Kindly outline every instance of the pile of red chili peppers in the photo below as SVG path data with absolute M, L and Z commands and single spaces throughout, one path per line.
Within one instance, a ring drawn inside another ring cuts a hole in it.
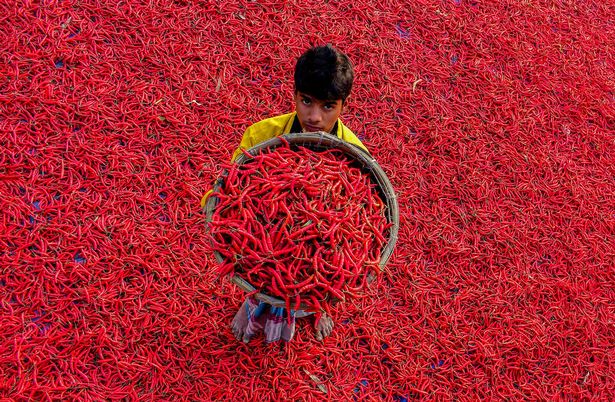
M 212 1 L 153 0 L 146 2 L 99 0 L 27 1 L 0 1 L 0 400 L 386 400 L 614 400 L 613 344 L 615 175 L 612 1 L 524 1 L 427 0 L 405 1 Z M 218 275 L 200 201 L 235 150 L 246 127 L 260 119 L 292 111 L 294 60 L 312 43 L 332 43 L 350 56 L 357 76 L 341 121 L 358 135 L 393 183 L 400 210 L 400 231 L 395 253 L 378 280 L 357 297 L 332 307 L 335 329 L 323 342 L 316 341 L 311 318 L 299 319 L 292 342 L 267 345 L 260 336 L 245 345 L 235 339 L 229 326 L 246 293 Z
M 365 285 L 370 274 L 379 274 L 380 253 L 386 244 L 386 230 L 390 227 L 384 214 L 385 206 L 369 177 L 358 168 L 350 165 L 351 161 L 339 151 L 314 152 L 304 147 L 293 151 L 287 143 L 271 151 L 252 156 L 247 153 L 248 163 L 230 165 L 221 190 L 216 195 L 219 200 L 210 224 L 214 243 L 213 248 L 225 258 L 225 263 L 219 270 L 220 274 L 236 272 L 254 286 L 272 296 L 282 298 L 290 311 L 290 305 L 299 310 L 302 299 L 311 311 L 329 310 L 325 299 L 345 300 L 345 294 L 353 295 Z

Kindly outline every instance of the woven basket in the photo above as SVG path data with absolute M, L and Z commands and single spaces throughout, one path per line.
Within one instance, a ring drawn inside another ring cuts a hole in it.
M 374 159 L 367 152 L 356 146 L 324 132 L 302 133 L 288 134 L 281 136 L 294 148 L 301 146 L 316 151 L 323 151 L 334 148 L 339 150 L 355 161 L 362 170 L 369 175 L 373 182 L 377 184 L 378 191 L 386 206 L 385 212 L 388 222 L 392 224 L 388 232 L 388 241 L 381 254 L 380 268 L 383 269 L 393 252 L 397 240 L 399 227 L 399 212 L 397 199 L 392 186 L 386 174 Z M 227 172 L 223 172 L 221 177 L 217 181 L 214 187 L 212 195 L 207 199 L 204 209 L 206 216 L 206 222 L 210 222 L 214 211 L 219 201 L 216 194 L 222 184 Z M 284 144 L 280 137 L 275 137 L 246 150 L 249 155 L 257 155 L 264 150 L 274 149 Z M 262 293 L 258 293 L 254 296 L 259 300 L 276 307 L 285 307 L 284 301 Z M 248 293 L 256 290 L 253 286 L 235 274 L 231 281 Z M 245 163 L 251 158 L 241 153 L 234 161 L 239 164 Z M 223 263 L 225 258 L 219 253 L 214 251 L 215 257 L 219 263 Z

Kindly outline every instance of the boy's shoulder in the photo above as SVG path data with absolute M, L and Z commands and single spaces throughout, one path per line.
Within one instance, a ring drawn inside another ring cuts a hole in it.
M 249 126 L 247 130 L 251 132 L 259 132 L 265 130 L 269 132 L 276 132 L 277 135 L 281 134 L 290 122 L 292 125 L 292 119 L 296 113 L 296 112 L 289 113 L 272 117 L 259 121 Z

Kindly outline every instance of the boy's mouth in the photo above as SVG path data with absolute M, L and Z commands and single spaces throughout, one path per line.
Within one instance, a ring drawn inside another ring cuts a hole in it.
M 315 126 L 307 125 L 306 124 L 304 128 L 306 132 L 312 132 L 323 131 L 322 128 Z

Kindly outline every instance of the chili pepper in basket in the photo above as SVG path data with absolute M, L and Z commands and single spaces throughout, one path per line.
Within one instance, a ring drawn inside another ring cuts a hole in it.
M 303 147 L 293 151 L 288 145 L 255 156 L 245 153 L 250 158 L 244 165 L 228 165 L 228 173 L 220 191 L 223 195 L 213 215 L 210 225 L 214 248 L 227 261 L 218 268 L 221 275 L 232 269 L 239 275 L 251 280 L 258 279 L 253 285 L 271 296 L 282 298 L 288 306 L 301 300 L 313 310 L 319 311 L 325 300 L 315 298 L 325 294 L 327 299 L 342 299 L 359 291 L 370 272 L 378 272 L 380 253 L 385 243 L 388 224 L 384 214 L 384 205 L 368 175 L 356 168 L 341 152 L 334 150 L 315 152 Z

